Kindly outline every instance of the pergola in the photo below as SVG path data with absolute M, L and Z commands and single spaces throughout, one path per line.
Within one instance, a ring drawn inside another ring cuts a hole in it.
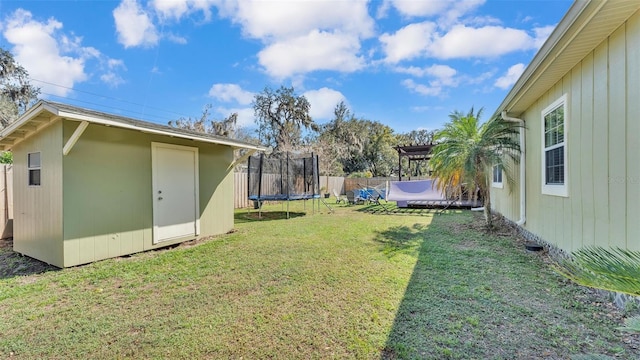
M 399 181 L 402 181 L 402 158 L 405 157 L 409 160 L 409 168 L 411 168 L 411 161 L 426 161 L 430 160 L 431 156 L 431 151 L 435 144 L 428 144 L 414 145 L 410 145 L 404 145 L 396 146 L 395 148 L 398 153 L 399 159 Z

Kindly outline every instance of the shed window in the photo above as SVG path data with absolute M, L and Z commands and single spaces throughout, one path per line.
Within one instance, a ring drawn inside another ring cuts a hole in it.
M 566 94 L 542 111 L 543 133 L 542 192 L 544 194 L 562 196 L 567 196 L 567 150 L 566 141 L 567 119 L 567 107 Z
M 494 165 L 496 166 L 493 166 L 492 182 L 492 186 L 498 188 L 503 188 L 503 176 L 502 167 L 498 165 Z
M 30 186 L 41 186 L 41 152 L 35 152 L 33 153 L 28 153 L 28 180 Z

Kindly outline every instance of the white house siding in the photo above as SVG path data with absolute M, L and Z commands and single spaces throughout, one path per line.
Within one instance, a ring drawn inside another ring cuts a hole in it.
M 519 219 L 520 199 L 519 187 L 520 181 L 519 177 L 520 173 L 518 164 L 511 164 L 511 175 L 514 180 L 514 184 L 513 188 L 510 188 L 505 174 L 503 174 L 503 188 L 499 188 L 491 187 L 490 191 L 491 197 L 491 205 L 492 209 L 497 210 L 504 216 L 509 219 L 516 221 Z
M 526 122 L 526 181 L 527 221 L 523 228 L 566 251 L 572 251 L 584 246 L 594 245 L 618 247 L 640 250 L 640 36 L 640 13 L 637 12 L 562 78 L 521 116 Z M 541 194 L 542 168 L 541 110 L 567 93 L 568 113 L 565 121 L 568 175 L 568 198 Z M 510 195 L 507 187 L 500 189 L 492 188 L 492 197 L 496 210 L 515 222 L 519 219 L 517 185 Z
M 63 256 L 60 244 L 63 236 L 62 221 L 62 121 L 56 121 L 48 125 L 36 136 L 30 137 L 13 148 L 14 164 L 13 174 L 14 192 L 14 250 L 21 253 L 60 267 L 63 266 Z M 27 154 L 32 152 L 41 152 L 41 186 L 28 186 Z

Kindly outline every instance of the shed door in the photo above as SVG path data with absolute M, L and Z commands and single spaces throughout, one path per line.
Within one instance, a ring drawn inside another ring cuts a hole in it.
M 198 180 L 198 148 L 159 143 L 152 143 L 153 201 L 153 244 L 183 237 L 194 236 L 198 234 L 199 228 L 198 215 L 199 211 Z

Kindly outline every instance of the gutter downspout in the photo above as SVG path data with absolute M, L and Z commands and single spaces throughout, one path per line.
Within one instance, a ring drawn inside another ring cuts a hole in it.
M 507 115 L 507 111 L 502 111 L 501 116 L 504 121 L 513 122 L 517 122 L 521 127 L 519 130 L 519 139 L 521 148 L 520 159 L 520 219 L 515 223 L 519 226 L 525 225 L 526 219 L 526 181 L 525 144 L 525 133 L 524 120 L 522 119 L 511 117 Z

